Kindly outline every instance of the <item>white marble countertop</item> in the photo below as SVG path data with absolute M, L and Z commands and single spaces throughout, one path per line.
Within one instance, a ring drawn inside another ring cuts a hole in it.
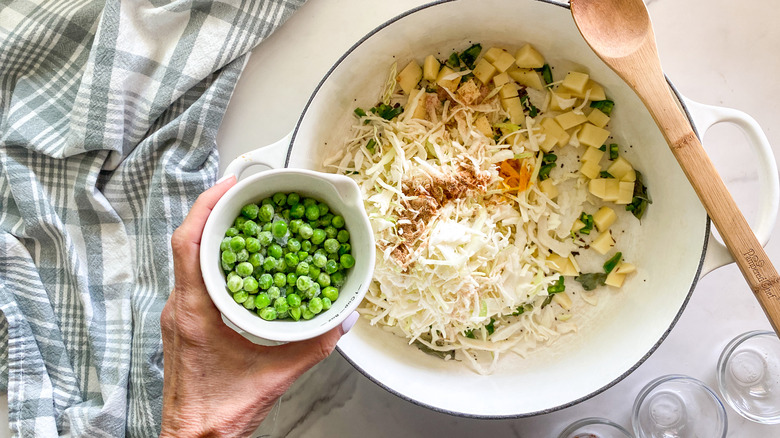
M 463 418 L 435 412 L 400 399 L 368 380 L 336 353 L 301 378 L 284 397 L 258 431 L 257 436 L 290 437 L 388 437 L 433 436 L 464 437 L 479 436 L 554 437 L 570 422 L 587 416 L 604 416 L 630 429 L 630 409 L 637 392 L 651 379 L 664 374 L 679 373 L 696 377 L 716 389 L 715 366 L 720 351 L 731 338 L 748 330 L 769 329 L 769 324 L 734 264 L 714 271 L 700 281 L 687 308 L 667 339 L 644 364 L 622 381 L 606 391 L 578 405 L 546 415 L 512 420 L 483 420 Z M 777 100 L 780 89 L 776 74 L 780 69 L 780 11 L 775 0 L 648 0 L 664 70 L 681 93 L 700 102 L 737 108 L 754 116 L 764 129 L 777 156 L 780 151 L 780 105 Z M 236 95 L 232 99 L 263 99 L 263 111 L 251 115 L 227 113 L 219 139 L 221 145 L 231 144 L 230 129 L 251 119 L 263 128 L 254 140 L 256 146 L 277 140 L 292 129 L 311 92 L 333 62 L 351 45 L 370 30 L 399 13 L 426 2 L 417 0 L 311 0 L 254 53 L 241 81 L 251 81 L 252 94 Z M 733 126 L 715 126 L 703 139 L 709 153 L 749 220 L 755 216 L 757 179 L 742 134 Z M 768 426 L 749 422 L 727 407 L 730 437 L 759 438 L 780 435 L 780 425 Z M 780 233 L 775 232 L 766 249 L 775 264 L 780 265 Z M 7 425 L 7 406 L 3 397 L 0 413 L 0 424 Z M 222 154 L 223 166 L 240 152 L 230 149 Z M 7 427 L 2 427 L 0 437 L 8 436 Z
M 280 407 L 260 426 L 257 436 L 321 437 L 478 436 L 554 437 L 568 424 L 581 417 L 604 416 L 630 429 L 630 409 L 637 392 L 649 381 L 663 374 L 678 373 L 694 376 L 716 389 L 715 366 L 721 350 L 730 339 L 745 331 L 770 328 L 761 310 L 734 264 L 712 272 L 700 281 L 689 304 L 668 338 L 644 364 L 617 385 L 581 404 L 546 415 L 514 420 L 481 420 L 456 417 L 423 408 L 392 395 L 363 376 L 337 353 L 308 373 L 283 397 Z M 758 119 L 778 155 L 780 151 L 780 131 L 774 121 L 780 118 L 780 106 L 775 99 L 780 92 L 780 84 L 775 75 L 780 69 L 780 26 L 780 12 L 774 0 L 729 1 L 725 0 L 648 0 L 648 5 L 654 24 L 664 70 L 682 94 L 700 102 L 740 109 Z M 311 92 L 324 74 L 345 50 L 376 26 L 398 14 L 426 2 L 417 0 L 376 1 L 356 0 L 311 0 L 255 52 L 242 78 L 247 95 L 235 95 L 233 99 L 264 99 L 263 110 L 250 115 L 227 112 L 220 138 L 223 166 L 241 151 L 224 146 L 233 142 L 232 129 L 252 119 L 264 129 L 256 129 L 255 147 L 277 140 L 292 129 Z M 704 138 L 708 150 L 749 221 L 754 216 L 758 204 L 753 194 L 758 185 L 751 158 L 742 135 L 733 125 L 714 126 Z M 748 422 L 727 407 L 730 437 L 756 437 L 780 436 L 780 425 L 770 426 Z M 771 260 L 780 264 L 780 238 L 776 232 L 767 247 Z

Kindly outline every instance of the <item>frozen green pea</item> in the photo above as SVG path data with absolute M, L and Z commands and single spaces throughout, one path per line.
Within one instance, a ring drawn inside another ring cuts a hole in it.
M 251 253 L 255 253 L 259 252 L 262 248 L 262 246 L 260 242 L 257 238 L 253 237 L 247 237 L 245 240 L 246 244 L 245 248 Z
M 282 258 L 274 260 L 276 261 L 274 269 L 275 270 L 279 272 L 286 272 L 286 264 L 283 258 Z
M 289 312 L 287 311 L 283 312 L 280 312 L 282 313 L 277 312 L 277 319 L 285 319 L 289 317 Z
M 322 243 L 326 240 L 326 234 L 324 230 L 319 228 L 314 230 L 312 235 L 311 238 L 311 242 L 318 245 Z
M 347 243 L 349 240 L 350 234 L 347 230 L 343 229 L 338 231 L 337 236 L 337 240 L 341 243 Z
M 309 272 L 309 264 L 306 262 L 301 262 L 296 266 L 295 270 L 295 274 L 299 275 L 307 275 Z
M 340 246 L 338 253 L 339 255 L 340 256 L 351 252 L 351 245 L 348 243 L 342 243 Z
M 288 228 L 285 222 L 281 220 L 278 220 L 273 223 L 272 230 L 271 230 L 274 237 L 279 238 L 283 238 L 287 234 Z
M 294 219 L 300 219 L 304 217 L 306 207 L 302 204 L 297 204 L 293 206 L 292 205 L 290 209 L 289 210 L 290 217 Z
M 314 221 L 318 220 L 320 215 L 318 207 L 315 205 L 310 205 L 305 208 L 305 217 L 310 221 Z
M 287 283 L 287 278 L 285 274 L 280 272 L 278 272 L 273 275 L 273 282 L 275 286 L 280 287 L 284 287 Z
M 320 313 L 323 309 L 322 302 L 321 298 L 317 297 L 313 297 L 309 302 L 308 306 L 309 310 L 315 314 L 316 314 Z
M 317 278 L 317 282 L 321 287 L 325 287 L 329 286 L 331 282 L 330 277 L 327 273 L 323 272 L 322 271 Z
M 287 285 L 292 286 L 294 286 L 296 283 L 298 276 L 298 274 L 296 273 L 291 272 L 287 274 Z
M 276 264 L 276 259 L 273 257 L 269 255 L 264 260 L 262 265 L 265 271 L 271 271 L 275 268 Z
M 243 231 L 245 235 L 250 236 L 256 236 L 260 230 L 258 224 L 252 220 L 247 220 L 243 225 Z
M 320 274 L 321 273 L 321 269 L 314 265 L 310 265 L 309 270 L 309 274 L 308 272 L 309 277 L 313 278 L 317 278 Z
M 340 287 L 344 284 L 345 280 L 345 277 L 343 273 L 339 271 L 329 275 L 331 275 L 331 283 L 333 286 Z
M 260 203 L 261 207 L 263 205 L 269 204 L 273 204 L 273 202 L 272 198 L 264 198 Z
M 229 278 L 228 278 L 227 282 L 227 286 L 230 291 L 235 293 L 236 292 L 240 291 L 243 287 L 243 278 L 237 275 L 236 275 Z
M 238 275 L 242 277 L 246 277 L 251 275 L 254 269 L 254 267 L 251 263 L 247 262 L 242 262 L 237 265 L 235 270 Z
M 295 293 L 291 293 L 286 296 L 286 298 L 288 305 L 292 308 L 296 308 L 300 306 L 302 302 L 300 295 L 299 295 Z
M 231 237 L 226 237 L 224 238 L 223 238 L 220 244 L 220 251 L 225 251 L 230 249 L 230 243 L 232 239 Z
M 338 229 L 342 228 L 345 226 L 345 222 L 343 217 L 339 215 L 335 215 L 337 216 L 334 216 L 331 222 L 332 226 Z
M 266 223 L 270 222 L 273 218 L 275 210 L 272 204 L 268 203 L 269 204 L 263 204 L 260 208 L 258 215 L 258 219 L 262 222 Z
M 247 309 L 250 310 L 254 310 L 256 307 L 255 302 L 255 298 L 257 298 L 253 295 L 249 295 L 248 299 L 247 300 L 243 302 L 243 306 Z
M 290 217 L 290 213 L 289 209 L 285 209 L 281 214 L 282 218 L 287 222 L 291 219 Z
M 283 256 L 283 251 L 282 247 L 278 244 L 274 243 L 268 247 L 268 255 L 276 259 L 282 258 Z
M 338 262 L 334 260 L 328 260 L 325 264 L 325 272 L 329 274 L 333 274 L 335 272 L 339 270 L 339 262 Z
M 281 296 L 281 290 L 278 286 L 273 286 L 268 289 L 267 293 L 270 299 L 273 301 L 277 299 Z
M 287 250 L 291 252 L 297 252 L 301 250 L 301 244 L 300 240 L 294 238 L 290 238 L 287 242 Z
M 255 306 L 257 309 L 261 309 L 267 307 L 271 304 L 271 300 L 268 294 L 266 293 L 260 293 L 256 296 L 255 301 Z
M 261 245 L 266 247 L 270 245 L 272 245 L 271 244 L 273 240 L 273 236 L 271 232 L 269 231 L 263 231 L 258 234 L 258 241 L 259 239 Z
M 312 242 L 311 242 L 308 240 L 304 240 L 301 244 L 301 250 L 306 252 L 311 253 L 312 249 Z
M 311 288 L 314 283 L 312 279 L 308 276 L 299 276 L 296 281 L 296 286 L 298 289 L 302 291 L 306 291 Z
M 334 215 L 330 213 L 324 214 L 323 216 L 322 212 L 319 220 L 317 224 L 321 227 L 326 227 L 331 225 L 332 223 L 332 219 Z
M 248 219 L 252 219 L 252 220 L 256 218 L 259 212 L 260 208 L 255 204 L 248 204 L 241 208 L 241 214 Z
M 337 253 L 339 249 L 340 245 L 340 244 L 337 239 L 332 238 L 328 238 L 323 244 L 324 249 L 328 253 Z
M 315 199 L 311 198 L 305 198 L 303 201 L 303 205 L 306 207 L 317 204 L 317 202 Z
M 306 320 L 309 320 L 313 318 L 313 317 L 317 315 L 307 308 L 303 308 L 302 306 L 301 310 L 302 318 Z
M 263 308 L 258 311 L 258 315 L 263 319 L 268 321 L 275 320 L 277 317 L 277 313 L 274 307 L 266 307 L 264 308 Z
M 235 219 L 233 226 L 239 230 L 240 231 L 242 231 L 245 223 L 248 219 L 242 216 L 240 216 Z
M 287 266 L 287 267 L 292 268 L 296 267 L 298 265 L 299 261 L 297 254 L 293 253 L 286 253 L 284 257 L 285 262 Z
M 236 258 L 237 262 L 244 262 L 248 260 L 249 256 L 249 255 L 248 251 L 244 248 L 239 251 L 236 252 Z
M 230 249 L 235 252 L 237 252 L 245 248 L 245 240 L 243 237 L 239 236 L 235 236 L 231 238 L 230 245 Z
M 300 201 L 300 195 L 294 192 L 287 194 L 287 205 L 292 206 L 297 205 Z
M 290 308 L 288 312 L 290 317 L 291 318 L 295 321 L 298 321 L 301 317 L 301 311 L 300 307 L 295 307 L 297 308 Z
M 300 227 L 303 223 L 304 222 L 300 219 L 294 219 L 290 221 L 289 228 L 290 232 L 293 233 L 297 234 L 299 231 Z
M 222 262 L 230 265 L 235 263 L 237 258 L 236 253 L 231 250 L 227 250 L 229 251 L 223 251 L 221 255 L 221 260 Z
M 241 290 L 233 294 L 233 298 L 237 303 L 241 304 L 248 299 L 249 294 L 245 291 Z
M 286 202 L 287 196 L 283 193 L 280 192 L 273 195 L 273 202 L 278 206 L 284 206 Z
M 256 279 L 253 277 L 249 276 L 243 279 L 243 288 L 246 292 L 251 293 L 255 293 L 258 289 L 258 283 Z
M 350 254 L 345 254 L 340 257 L 340 262 L 343 267 L 347 269 L 351 268 L 355 265 L 355 261 L 354 257 Z
M 231 227 L 226 230 L 225 235 L 228 237 L 232 237 L 236 236 L 240 233 L 238 229 L 234 227 Z
M 339 293 L 338 295 L 338 290 L 337 288 L 332 286 L 327 286 L 329 287 L 324 287 L 322 290 L 322 295 L 323 297 L 328 299 L 332 302 L 338 299 Z
M 277 298 L 274 302 L 274 306 L 277 313 L 284 313 L 288 311 L 289 307 L 289 306 L 285 298 L 279 297 L 281 298 Z
M 272 227 L 272 222 L 267 222 L 263 224 L 261 229 L 264 231 L 270 232 Z
M 307 291 L 307 297 L 311 298 L 319 296 L 321 293 L 321 287 L 317 282 L 313 283 L 311 288 Z
M 325 228 L 326 237 L 329 239 L 334 239 L 336 238 L 338 234 L 338 230 L 334 227 L 333 226 L 329 226 Z
M 329 208 L 327 204 L 320 202 L 317 205 L 317 206 L 319 210 L 319 215 L 322 216 L 323 216 L 329 213 Z
M 273 279 L 272 275 L 268 273 L 263 273 L 258 280 L 259 286 L 261 289 L 266 290 L 270 288 L 273 284 Z
M 327 256 L 329 260 L 334 260 L 338 261 L 339 257 L 338 253 L 337 252 L 335 253 L 328 253 Z
M 298 251 L 297 254 L 299 261 L 304 262 L 309 256 L 308 252 L 302 251 Z
M 315 253 L 312 261 L 313 265 L 318 267 L 321 268 L 326 268 L 326 265 L 328 261 L 326 255 L 322 253 Z M 327 273 L 327 268 L 326 271 Z
M 258 252 L 253 252 L 255 253 L 250 254 L 249 258 L 247 261 L 255 268 L 256 268 L 263 265 L 262 264 L 264 260 L 264 258 L 262 254 Z
M 228 272 L 232 271 L 234 268 L 234 264 L 228 264 L 222 261 L 221 262 L 221 266 L 223 270 L 223 271 Z
M 323 297 L 322 300 L 322 308 L 323 310 L 327 310 L 331 308 L 332 306 L 332 301 L 326 297 Z
M 313 235 L 313 228 L 307 223 L 303 223 L 305 224 L 302 224 L 299 230 L 299 234 L 302 239 L 310 239 Z

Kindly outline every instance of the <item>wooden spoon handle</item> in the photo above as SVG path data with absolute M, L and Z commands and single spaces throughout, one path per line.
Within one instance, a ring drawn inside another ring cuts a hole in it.
M 780 333 L 780 277 L 763 248 L 752 231 L 694 132 L 688 120 L 680 109 L 667 84 L 661 74 L 654 83 L 643 81 L 634 85 L 663 133 L 672 151 L 720 234 L 763 309 L 776 333 Z

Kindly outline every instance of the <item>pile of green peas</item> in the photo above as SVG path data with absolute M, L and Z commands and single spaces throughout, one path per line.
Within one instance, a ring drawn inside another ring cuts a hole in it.
M 302 318 L 307 320 L 330 308 L 339 295 L 339 288 L 344 284 L 347 271 L 356 264 L 351 251 L 350 236 L 343 217 L 333 213 L 325 203 L 294 193 L 278 193 L 257 203 L 242 206 L 241 213 L 227 230 L 220 246 L 222 268 L 226 276 L 227 288 L 235 301 L 265 320 L 288 319 L 297 321 Z

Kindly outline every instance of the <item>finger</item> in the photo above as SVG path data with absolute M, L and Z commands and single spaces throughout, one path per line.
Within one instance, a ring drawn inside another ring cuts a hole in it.
M 171 241 L 174 263 L 174 271 L 179 279 L 200 279 L 201 275 L 199 263 L 199 246 L 206 221 L 214 206 L 224 193 L 236 183 L 235 175 L 205 191 L 199 196 L 180 226 L 174 232 Z

